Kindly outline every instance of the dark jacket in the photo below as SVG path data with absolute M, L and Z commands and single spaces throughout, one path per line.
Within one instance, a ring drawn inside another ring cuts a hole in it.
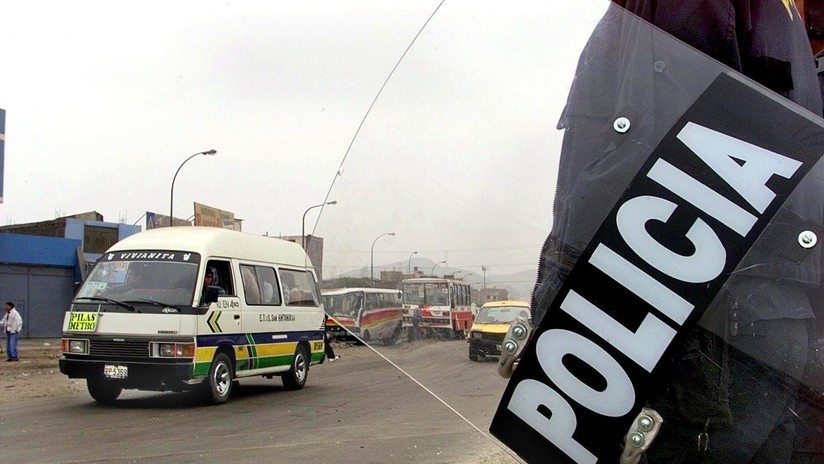
M 806 32 L 794 7 L 788 10 L 780 0 L 615 0 L 611 8 L 621 8 L 651 23 L 694 48 L 692 52 L 662 43 L 646 43 L 652 40 L 662 42 L 661 37 L 648 38 L 619 15 L 608 13 L 596 28 L 580 58 L 576 76 L 557 128 L 565 130 L 553 209 L 553 227 L 544 245 L 532 302 L 536 321 L 540 321 L 575 261 L 656 144 L 691 102 L 678 97 L 691 97 L 718 73 L 703 64 L 709 56 L 821 116 L 822 112 L 821 90 Z M 741 323 L 774 318 L 812 318 L 814 313 L 805 291 L 821 283 L 821 246 L 803 250 L 798 246 L 798 233 L 824 224 L 824 210 L 820 199 L 824 182 L 811 180 L 787 202 L 785 220 L 770 227 L 769 246 L 756 247 L 748 258 L 748 276 L 761 278 L 756 283 L 743 278 L 729 283 L 729 291 L 738 296 L 757 295 L 758 299 L 742 298 Z M 633 120 L 633 138 L 617 136 L 610 125 L 620 115 Z M 638 48 L 654 48 L 654 58 L 637 53 Z

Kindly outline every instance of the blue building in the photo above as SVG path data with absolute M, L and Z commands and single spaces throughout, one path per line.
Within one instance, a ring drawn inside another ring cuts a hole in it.
M 23 338 L 55 338 L 61 335 L 63 316 L 71 301 L 77 287 L 105 250 L 118 241 L 141 230 L 140 226 L 105 222 L 98 212 L 90 212 L 41 222 L 0 227 L 0 303 L 11 300 L 24 318 Z

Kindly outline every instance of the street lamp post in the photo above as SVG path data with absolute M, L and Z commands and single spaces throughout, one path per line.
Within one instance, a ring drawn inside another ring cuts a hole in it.
M 312 209 L 324 206 L 325 205 L 334 205 L 338 202 L 334 201 L 330 201 L 324 203 L 312 206 L 306 209 L 303 215 L 302 222 L 302 235 L 301 233 L 302 241 L 302 246 L 305 251 L 306 248 L 305 222 L 306 214 Z
M 411 262 L 412 256 L 418 253 L 418 251 L 414 251 L 410 254 L 408 262 L 408 272 L 407 274 L 411 276 Z
M 376 243 L 381 237 L 386 236 L 393 236 L 395 235 L 394 231 L 389 233 L 384 233 L 375 238 L 372 245 L 371 249 L 370 260 L 370 278 L 371 286 L 374 287 L 374 248 Z
M 446 264 L 446 261 L 440 261 L 442 262 L 435 263 L 435 264 L 432 268 L 430 275 L 434 276 L 434 271 L 437 266 L 441 264 Z
M 211 156 L 217 153 L 215 149 L 199 152 L 192 155 L 182 162 L 175 173 L 171 184 L 170 197 L 170 215 L 169 220 L 170 222 L 169 227 L 173 226 L 173 218 L 174 220 L 173 209 L 174 186 L 175 184 L 176 178 L 181 169 L 188 161 L 197 156 L 202 155 L 206 155 Z

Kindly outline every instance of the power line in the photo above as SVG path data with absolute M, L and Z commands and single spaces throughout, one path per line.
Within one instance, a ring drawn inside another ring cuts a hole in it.
M 329 201 L 330 196 L 338 177 L 342 174 L 343 170 L 344 164 L 358 135 L 370 113 L 387 84 L 413 45 L 443 4 L 445 0 L 441 1 L 424 23 L 415 35 L 394 66 L 384 81 L 367 109 L 354 134 L 346 150 L 327 192 L 323 202 Z M 312 230 L 313 234 L 319 220 L 318 217 Z

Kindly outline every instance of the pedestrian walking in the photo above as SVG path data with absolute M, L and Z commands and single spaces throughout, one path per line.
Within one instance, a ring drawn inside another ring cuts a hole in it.
M 422 320 L 422 312 L 420 307 L 416 307 L 413 309 L 412 324 L 412 340 L 418 340 L 422 338 L 420 328 L 420 324 Z
M 333 362 L 339 359 L 341 357 L 338 355 L 336 355 L 325 330 L 325 326 L 329 316 L 325 314 L 324 317 L 324 351 L 325 355 L 329 362 Z
M 5 328 L 7 339 L 6 351 L 8 356 L 7 361 L 19 361 L 18 344 L 18 337 L 19 333 L 22 329 L 23 323 L 22 317 L 18 311 L 14 308 L 14 303 L 10 301 L 5 303 L 5 309 L 6 313 L 0 321 L 0 326 L 6 327 Z

